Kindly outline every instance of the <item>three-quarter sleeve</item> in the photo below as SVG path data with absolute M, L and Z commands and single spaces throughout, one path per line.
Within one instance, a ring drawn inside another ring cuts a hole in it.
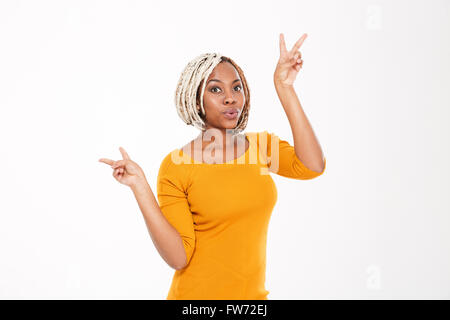
M 265 147 L 267 157 L 266 161 L 269 171 L 282 176 L 295 179 L 304 180 L 312 179 L 321 175 L 322 175 L 326 167 L 326 158 L 324 158 L 324 167 L 321 173 L 312 170 L 305 166 L 297 156 L 295 152 L 294 146 L 290 145 L 288 141 L 280 139 L 276 134 L 263 131 L 261 136 L 263 143 L 260 143 Z
M 162 161 L 158 174 L 157 181 L 157 196 L 160 208 L 163 214 L 169 222 L 179 233 L 181 237 L 186 254 L 187 264 L 189 264 L 195 248 L 195 235 L 193 219 L 187 197 L 186 188 L 187 185 L 186 176 L 177 164 L 171 163 L 170 154 Z

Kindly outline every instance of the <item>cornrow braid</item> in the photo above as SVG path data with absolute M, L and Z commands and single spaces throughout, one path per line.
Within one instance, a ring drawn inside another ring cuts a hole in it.
M 241 132 L 247 126 L 250 107 L 250 93 L 245 76 L 241 68 L 229 57 L 223 56 L 219 53 L 206 53 L 198 56 L 187 64 L 180 77 L 178 82 L 175 94 L 175 103 L 178 115 L 188 125 L 192 125 L 202 131 L 206 130 L 206 115 L 203 104 L 203 98 L 206 80 L 217 65 L 222 62 L 229 62 L 234 66 L 238 73 L 242 83 L 245 96 L 245 103 L 240 117 L 234 130 L 234 134 Z M 196 111 L 198 103 L 200 106 L 200 111 Z

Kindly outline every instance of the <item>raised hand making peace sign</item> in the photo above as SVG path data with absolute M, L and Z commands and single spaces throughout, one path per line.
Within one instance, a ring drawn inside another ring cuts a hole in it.
M 121 147 L 119 149 L 122 155 L 123 160 L 114 161 L 114 160 L 102 158 L 98 160 L 109 165 L 114 169 L 113 174 L 114 178 L 119 182 L 130 187 L 136 186 L 137 184 L 146 180 L 144 172 L 138 164 L 131 160 L 126 151 Z
M 280 57 L 274 73 L 274 81 L 275 85 L 288 86 L 292 86 L 295 80 L 298 73 L 302 67 L 303 61 L 301 58 L 301 54 L 299 50 L 307 36 L 307 33 L 303 34 L 290 51 L 287 51 L 283 33 L 280 33 Z

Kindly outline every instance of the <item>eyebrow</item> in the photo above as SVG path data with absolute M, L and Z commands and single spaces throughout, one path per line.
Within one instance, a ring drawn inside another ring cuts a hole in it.
M 208 82 L 208 83 L 212 81 L 223 82 L 221 80 L 215 79 L 210 79 Z M 239 79 L 235 79 L 232 83 L 239 81 L 242 81 Z

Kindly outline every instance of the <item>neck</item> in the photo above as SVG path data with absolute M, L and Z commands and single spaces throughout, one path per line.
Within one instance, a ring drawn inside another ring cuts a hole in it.
M 228 145 L 233 145 L 236 136 L 236 132 L 234 129 L 220 128 L 208 128 L 204 131 L 203 131 L 199 134 L 199 138 L 201 138 L 203 145 L 207 145 L 212 142 L 216 141 L 218 139 L 222 139 L 222 144 L 224 147 Z

